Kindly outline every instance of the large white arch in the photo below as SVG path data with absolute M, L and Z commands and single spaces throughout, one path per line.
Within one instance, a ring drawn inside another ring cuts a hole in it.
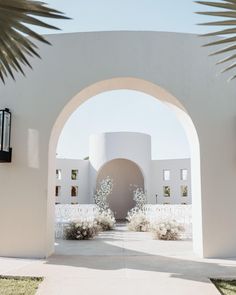
M 200 256 L 211 257 L 236 257 L 236 221 L 235 217 L 236 199 L 236 168 L 235 164 L 236 152 L 235 118 L 236 114 L 235 83 L 227 84 L 224 75 L 217 75 L 218 70 L 214 65 L 215 59 L 208 59 L 208 49 L 201 48 L 201 41 L 196 35 L 164 32 L 92 32 L 55 35 L 47 36 L 53 47 L 38 44 L 44 61 L 32 60 L 34 71 L 26 70 L 27 79 L 16 75 L 17 83 L 9 80 L 6 86 L 0 88 L 0 109 L 7 107 L 13 112 L 12 135 L 13 158 L 11 164 L 0 164 L 0 256 L 35 257 L 45 257 L 53 252 L 53 234 L 52 229 L 54 200 L 50 184 L 54 178 L 52 157 L 55 157 L 55 148 L 61 128 L 72 111 L 87 99 L 103 91 L 118 89 L 131 89 L 147 93 L 169 105 L 182 123 L 191 142 L 192 164 L 192 187 L 195 193 L 193 197 L 194 215 L 194 237 L 194 249 Z M 199 142 L 201 151 L 199 160 Z
M 107 200 L 110 208 L 114 213 L 116 219 L 124 220 L 126 218 L 128 211 L 132 209 L 136 205 L 133 199 L 133 192 L 137 187 L 145 190 L 144 177 L 143 173 L 139 166 L 134 161 L 124 158 L 114 158 L 103 164 L 100 168 L 97 174 L 96 181 L 96 187 L 99 188 L 100 181 L 104 180 L 108 175 L 113 181 L 113 189 Z
M 52 129 L 49 147 L 49 176 L 48 199 L 50 201 L 53 194 L 54 186 L 55 156 L 57 143 L 62 130 L 66 122 L 72 113 L 82 104 L 88 99 L 100 93 L 111 90 L 126 89 L 139 91 L 150 95 L 168 105 L 177 116 L 186 133 L 190 147 L 191 155 L 192 194 L 193 210 L 193 241 L 194 251 L 201 256 L 203 255 L 202 250 L 202 212 L 201 203 L 200 158 L 199 143 L 197 133 L 192 121 L 184 107 L 176 97 L 163 88 L 150 82 L 141 79 L 129 77 L 123 77 L 119 78 L 115 78 L 98 82 L 85 88 L 70 100 L 61 112 L 56 121 Z M 48 218 L 49 216 L 47 229 L 49 245 L 53 245 L 54 238 L 53 237 L 54 230 L 53 226 L 54 220 L 51 214 L 53 214 L 53 201 L 49 205 Z M 49 253 L 53 253 L 53 248 L 50 248 Z

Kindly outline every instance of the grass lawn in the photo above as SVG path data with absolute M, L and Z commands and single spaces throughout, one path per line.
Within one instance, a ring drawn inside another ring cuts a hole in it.
M 226 280 L 212 279 L 212 281 L 215 285 L 222 295 L 236 295 L 236 280 Z
M 0 295 L 35 295 L 36 291 L 37 290 L 39 285 L 42 281 L 44 279 L 40 278 L 20 277 L 0 276 Z

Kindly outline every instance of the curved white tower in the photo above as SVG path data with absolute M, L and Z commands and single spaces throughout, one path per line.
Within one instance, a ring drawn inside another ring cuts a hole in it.
M 124 159 L 129 160 L 135 163 L 140 169 L 143 175 L 144 179 L 144 185 L 147 192 L 149 191 L 149 185 L 151 158 L 151 139 L 150 135 L 145 134 L 141 133 L 131 132 L 113 132 L 109 133 L 94 134 L 90 136 L 89 152 L 90 158 L 90 178 L 92 191 L 91 192 L 91 197 L 96 187 L 96 181 L 99 170 L 107 163 L 115 159 Z

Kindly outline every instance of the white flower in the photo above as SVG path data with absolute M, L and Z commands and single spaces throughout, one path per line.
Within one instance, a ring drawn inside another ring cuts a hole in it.
M 176 222 L 175 220 L 167 220 L 155 224 L 155 223 L 151 225 L 152 230 L 155 236 L 156 237 L 160 239 L 167 240 L 176 240 L 180 238 L 180 233 L 184 231 L 184 227 Z

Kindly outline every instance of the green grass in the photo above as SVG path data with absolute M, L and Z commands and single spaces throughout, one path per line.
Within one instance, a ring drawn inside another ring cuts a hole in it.
M 43 279 L 42 278 L 30 277 L 18 277 L 4 276 L 0 276 L 0 295 L 35 295 L 36 292 L 40 283 L 41 283 Z
M 222 295 L 236 295 L 236 280 L 230 280 L 216 279 L 212 279 L 212 281 L 215 285 Z

